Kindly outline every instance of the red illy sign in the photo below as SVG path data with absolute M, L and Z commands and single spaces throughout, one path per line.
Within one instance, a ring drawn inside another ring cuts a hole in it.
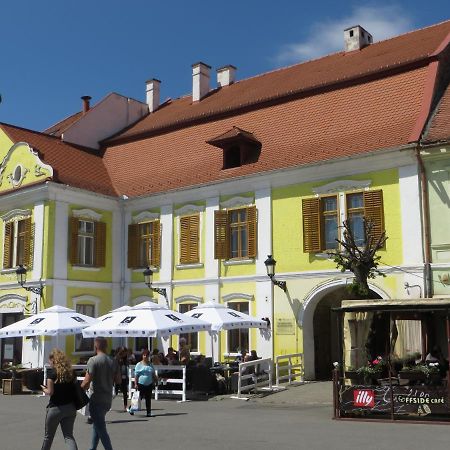
M 374 391 L 372 390 L 365 390 L 355 389 L 353 392 L 354 400 L 353 405 L 359 407 L 374 407 Z

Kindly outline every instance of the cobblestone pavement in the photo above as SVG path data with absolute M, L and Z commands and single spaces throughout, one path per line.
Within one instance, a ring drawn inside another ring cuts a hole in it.
M 119 411 L 121 404 L 121 398 L 114 399 L 113 409 L 107 416 L 109 430 L 115 450 L 184 450 L 203 449 L 212 450 L 237 449 L 254 450 L 270 449 L 283 450 L 306 449 L 319 450 L 332 448 L 333 450 L 350 449 L 381 450 L 401 449 L 416 450 L 431 447 L 435 450 L 447 449 L 449 428 L 445 425 L 400 424 L 336 421 L 332 420 L 331 383 L 310 383 L 269 395 L 256 395 L 247 401 L 232 399 L 224 396 L 211 398 L 207 401 L 194 401 L 183 403 L 168 400 L 153 402 L 154 417 L 148 419 L 139 413 L 134 416 Z M 46 403 L 48 399 L 31 395 L 6 396 L 0 394 L 0 450 L 38 450 L 41 446 Z M 91 427 L 80 414 L 76 422 L 75 434 L 80 450 L 89 449 Z M 51 450 L 64 450 L 65 446 L 59 430 Z

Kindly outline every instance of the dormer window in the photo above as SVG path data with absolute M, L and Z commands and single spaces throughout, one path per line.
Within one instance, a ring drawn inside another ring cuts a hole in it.
M 261 149 L 261 142 L 251 133 L 234 126 L 232 129 L 221 135 L 206 142 L 207 143 L 223 150 L 223 165 L 222 169 L 229 169 L 239 167 L 243 165 L 250 164 L 258 161 L 259 156 Z

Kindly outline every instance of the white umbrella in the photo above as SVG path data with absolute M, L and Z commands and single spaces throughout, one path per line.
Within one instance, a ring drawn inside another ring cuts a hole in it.
M 210 330 L 210 325 L 204 321 L 189 317 L 174 311 L 150 301 L 146 301 L 127 310 L 117 312 L 113 312 L 104 316 L 101 321 L 83 330 L 83 337 L 107 336 L 116 337 L 151 337 L 168 336 L 172 334 L 176 334 L 196 332 L 204 330 Z
M 244 328 L 267 328 L 267 322 L 263 320 L 255 318 L 244 313 L 229 308 L 224 305 L 213 302 L 209 302 L 196 307 L 184 314 L 194 318 L 198 318 L 206 322 L 211 324 L 211 331 L 217 331 Z
M 213 333 L 217 333 L 222 330 L 227 330 L 249 328 L 257 328 L 266 329 L 268 325 L 266 321 L 253 317 L 239 311 L 234 310 L 225 306 L 225 305 L 213 302 L 209 302 L 198 306 L 183 314 L 185 315 L 202 320 L 212 325 L 211 326 L 211 339 L 212 357 L 214 360 L 213 343 Z
M 97 319 L 79 313 L 74 310 L 61 306 L 57 305 L 43 310 L 39 313 L 19 321 L 0 329 L 0 338 L 22 337 L 31 336 L 41 336 L 39 335 L 53 336 L 75 334 L 81 333 L 82 329 L 96 322 Z

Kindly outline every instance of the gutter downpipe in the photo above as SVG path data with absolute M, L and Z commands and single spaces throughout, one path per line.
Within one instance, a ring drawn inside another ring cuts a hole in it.
M 122 195 L 119 200 L 120 202 L 121 224 L 121 237 L 122 235 L 121 244 L 121 253 L 120 257 L 121 261 L 120 282 L 120 306 L 125 306 L 125 264 L 126 250 L 127 240 L 125 222 L 125 199 Z M 122 346 L 127 346 L 127 338 L 122 338 Z
M 415 153 L 418 164 L 420 184 L 421 202 L 423 245 L 424 267 L 424 298 L 432 298 L 433 294 L 432 272 L 431 267 L 432 258 L 431 257 L 431 252 L 430 223 L 428 189 L 428 181 L 424 164 L 420 152 L 420 144 L 418 144 L 415 149 Z

